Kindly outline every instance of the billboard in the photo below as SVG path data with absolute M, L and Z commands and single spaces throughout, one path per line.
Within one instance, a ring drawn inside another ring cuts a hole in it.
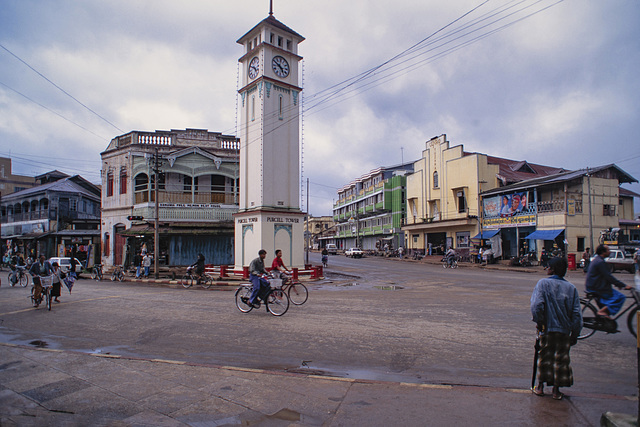
M 527 212 L 527 205 L 528 201 L 527 192 L 522 192 L 520 193 L 514 193 L 507 195 L 497 196 L 483 199 L 483 211 L 485 218 L 505 218 L 520 214 Z

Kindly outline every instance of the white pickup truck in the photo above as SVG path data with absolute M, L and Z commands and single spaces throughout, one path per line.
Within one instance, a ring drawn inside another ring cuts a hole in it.
M 347 257 L 358 258 L 362 258 L 364 254 L 363 251 L 358 248 L 351 248 L 345 251 L 345 256 Z
M 611 273 L 617 270 L 625 270 L 633 274 L 635 273 L 635 269 L 633 256 L 626 256 L 624 251 L 619 249 L 610 249 L 609 257 L 605 258 L 605 262 L 609 265 Z M 594 257 L 592 257 L 591 260 L 592 262 Z

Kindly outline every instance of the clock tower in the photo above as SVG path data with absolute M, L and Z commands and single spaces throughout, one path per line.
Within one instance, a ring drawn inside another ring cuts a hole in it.
M 267 260 L 274 258 L 276 249 L 283 250 L 283 260 L 288 267 L 304 267 L 304 221 L 305 213 L 300 211 L 300 97 L 302 89 L 300 82 L 300 62 L 303 58 L 298 55 L 298 45 L 304 40 L 302 36 L 276 19 L 271 9 L 269 16 L 236 41 L 244 47 L 244 54 L 239 60 L 241 65 L 240 112 L 240 125 L 238 133 L 241 142 L 240 155 L 240 190 L 239 211 L 235 216 L 235 268 L 246 266 L 257 256 L 260 249 L 268 250 Z

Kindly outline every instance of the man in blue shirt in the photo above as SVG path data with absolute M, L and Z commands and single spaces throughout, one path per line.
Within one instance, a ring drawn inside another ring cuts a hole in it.
M 564 279 L 568 264 L 565 258 L 554 257 L 550 261 L 547 270 L 548 277 L 538 281 L 531 297 L 531 313 L 540 335 L 541 345 L 538 364 L 538 384 L 531 391 L 538 396 L 544 396 L 544 383 L 553 387 L 553 399 L 560 400 L 564 395 L 559 391 L 559 387 L 570 387 L 573 383 L 573 378 L 569 355 L 570 347 L 577 342 L 577 338 L 582 327 L 582 318 L 579 297 L 579 293 L 574 285 Z
M 598 304 L 600 308 L 596 314 L 603 317 L 609 318 L 620 310 L 624 304 L 625 300 L 625 295 L 612 288 L 612 284 L 619 288 L 628 290 L 632 288 L 614 277 L 611 273 L 609 267 L 606 263 L 605 259 L 609 256 L 610 252 L 608 246 L 601 244 L 596 249 L 596 255 L 588 268 L 585 286 L 587 291 L 597 294 L 598 298 Z
M 266 257 L 267 251 L 262 248 L 259 252 L 259 257 L 255 258 L 250 264 L 249 268 L 250 276 L 250 280 L 253 285 L 253 288 L 251 296 L 248 303 L 257 309 L 260 305 L 258 298 L 262 291 L 270 286 L 268 281 L 261 276 L 268 274 L 264 265 L 264 260 Z

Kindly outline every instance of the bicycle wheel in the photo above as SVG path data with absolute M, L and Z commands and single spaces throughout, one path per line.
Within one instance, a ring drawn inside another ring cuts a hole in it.
M 205 289 L 209 289 L 212 286 L 213 282 L 213 278 L 210 276 L 205 274 L 201 279 L 201 283 L 200 281 L 201 286 Z
M 308 297 L 308 291 L 305 285 L 301 283 L 294 283 L 289 286 L 288 293 L 289 300 L 295 305 L 302 305 L 307 301 Z
M 188 288 L 192 286 L 193 282 L 193 278 L 190 274 L 186 274 L 182 277 L 181 282 L 181 283 L 184 288 Z
M 591 303 L 587 300 L 581 300 L 580 301 L 583 320 L 583 327 L 577 339 L 585 339 L 593 335 L 597 331 L 593 327 L 596 321 L 596 313 L 597 311 Z
M 636 316 L 637 316 L 638 307 L 636 305 L 630 312 L 627 318 L 627 325 L 630 332 L 635 337 L 637 337 L 637 320 Z
M 272 289 L 267 296 L 265 301 L 267 310 L 274 316 L 280 316 L 284 315 L 287 311 L 289 307 L 289 299 L 286 293 L 281 289 Z
M 51 291 L 49 287 L 48 287 L 43 291 L 45 292 L 46 304 L 48 310 L 50 311 L 51 309 Z
M 91 277 L 93 280 L 97 280 L 97 273 L 95 269 L 94 268 L 91 272 Z
M 8 282 L 12 287 L 16 284 L 12 281 L 14 280 L 13 276 L 13 272 L 9 272 L 8 277 Z
M 123 271 L 121 270 L 120 270 L 117 275 L 118 282 L 119 281 L 121 282 L 124 281 L 125 276 Z
M 19 283 L 21 287 L 26 287 L 28 283 L 27 275 L 26 274 L 22 274 L 19 279 Z
M 458 262 L 457 260 L 453 260 L 451 266 L 452 269 L 454 269 L 458 268 Z
M 442 266 L 445 270 L 448 266 L 448 262 L 444 261 L 442 262 Z
M 116 281 L 117 279 L 117 273 L 115 270 L 111 275 L 111 276 L 110 280 L 112 281 Z
M 235 296 L 235 302 L 237 307 L 241 312 L 246 313 L 250 312 L 254 308 L 248 302 L 251 295 L 252 290 L 251 286 L 242 286 L 237 289 Z
M 103 279 L 103 273 L 101 269 L 100 268 L 97 272 L 97 280 L 100 281 Z

